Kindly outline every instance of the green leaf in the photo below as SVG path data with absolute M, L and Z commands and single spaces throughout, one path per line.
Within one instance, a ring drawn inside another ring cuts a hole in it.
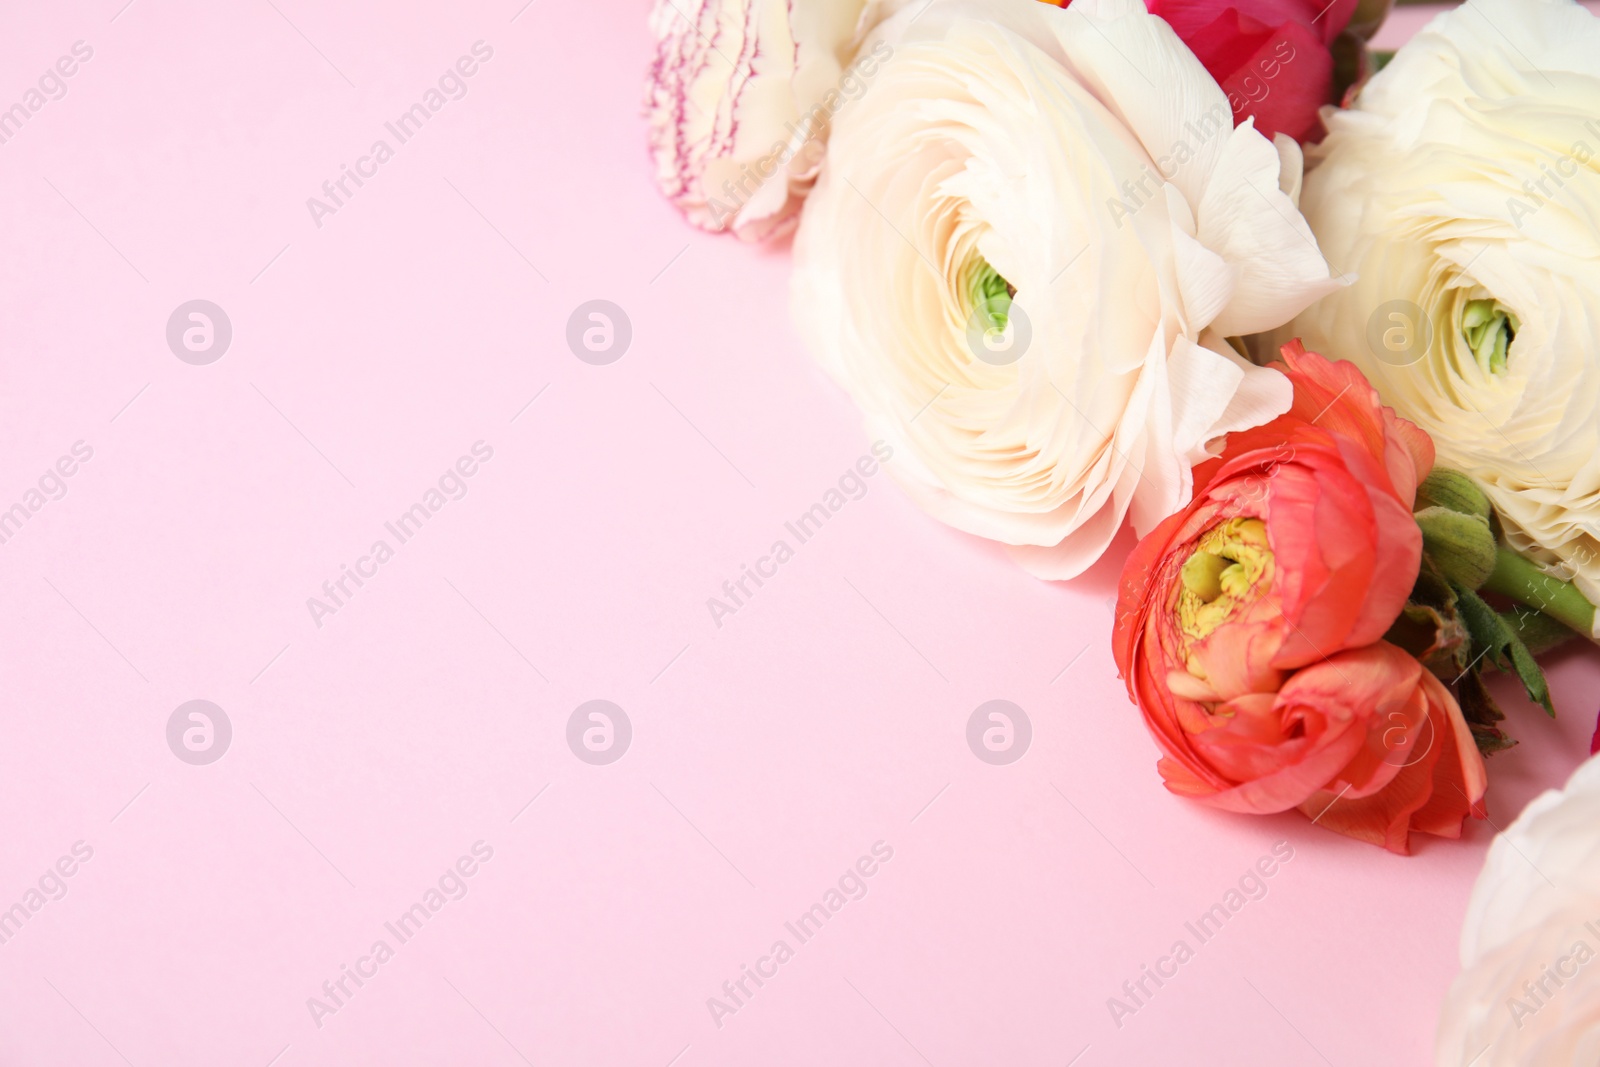
M 1506 622 L 1492 607 L 1474 592 L 1458 586 L 1455 590 L 1462 620 L 1471 638 L 1473 653 L 1473 669 L 1482 670 L 1477 664 L 1486 660 L 1502 670 L 1516 674 L 1523 684 L 1529 698 L 1543 707 L 1551 717 L 1555 716 L 1547 682 L 1533 655 L 1522 640 L 1515 626 Z
M 1506 633 L 1497 614 L 1492 607 L 1473 591 L 1456 586 L 1457 604 L 1460 617 L 1470 637 L 1472 649 L 1472 663 L 1479 663 L 1487 656 L 1498 664 L 1500 651 L 1506 643 Z
M 1541 655 L 1579 637 L 1575 631 L 1543 613 L 1521 605 L 1514 605 L 1510 611 L 1500 613 L 1502 620 L 1516 631 L 1530 651 L 1536 656 Z
M 1551 699 L 1547 680 L 1533 655 L 1517 633 L 1516 629 L 1497 616 L 1502 632 L 1506 635 L 1510 666 L 1521 680 L 1530 699 L 1540 704 L 1552 719 L 1556 714 Z

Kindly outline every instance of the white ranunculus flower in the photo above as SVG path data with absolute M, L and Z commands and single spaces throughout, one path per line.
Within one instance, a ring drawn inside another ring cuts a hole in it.
M 657 0 L 650 22 L 658 43 L 646 93 L 652 158 L 661 189 L 695 225 L 711 230 L 733 229 L 741 238 L 760 240 L 787 230 L 816 175 L 831 117 L 863 94 L 884 55 L 854 54 L 860 35 L 906 0 Z
M 1600 756 L 1580 766 L 1563 791 L 1548 791 L 1533 801 L 1493 843 L 1470 899 L 1461 940 L 1461 971 L 1449 990 L 1440 1021 L 1436 1051 L 1437 1067 L 1589 1067 L 1600 1062 L 1600 831 Z
M 1357 363 L 1391 405 L 1434 437 L 1440 464 L 1466 471 L 1481 481 L 1503 518 L 1512 545 L 1574 581 L 1591 601 L 1600 600 L 1600 248 L 1600 21 L 1571 0 L 1473 0 L 1431 21 L 1361 92 L 1352 111 L 1325 110 L 1328 138 L 1310 150 L 1301 207 L 1334 268 L 1360 276 L 1356 284 L 1314 305 L 1292 324 L 1309 348 Z
M 795 246 L 793 313 L 812 350 L 867 414 L 871 432 L 896 447 L 895 474 L 925 509 L 957 528 L 1008 543 L 1033 573 L 1057 579 L 1077 575 L 1099 557 L 1127 515 L 1142 533 L 1190 500 L 1192 466 L 1212 453 L 1222 433 L 1264 423 L 1289 408 L 1288 380 L 1237 357 L 1224 338 L 1276 326 L 1337 285 L 1289 194 L 1299 176 L 1299 156 L 1289 144 L 1283 156 L 1249 124 L 1234 129 L 1227 97 L 1166 23 L 1132 0 L 1077 0 L 1066 11 L 1032 0 L 934 0 L 904 9 L 878 29 L 894 53 L 864 98 L 836 118 L 824 170 L 805 207 Z

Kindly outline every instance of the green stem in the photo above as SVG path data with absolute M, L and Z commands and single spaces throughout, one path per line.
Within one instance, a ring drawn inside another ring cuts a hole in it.
M 1538 656 L 1563 645 L 1578 636 L 1573 630 L 1542 613 L 1519 605 L 1509 611 L 1500 613 L 1500 617 L 1517 635 L 1532 654 Z
M 1494 569 L 1482 588 L 1508 597 L 1532 608 L 1572 628 L 1582 635 L 1594 640 L 1595 607 L 1572 584 L 1548 575 L 1530 561 L 1501 545 L 1497 551 Z

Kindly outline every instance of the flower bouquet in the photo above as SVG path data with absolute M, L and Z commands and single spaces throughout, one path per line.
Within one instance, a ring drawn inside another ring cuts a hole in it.
M 1086 0 L 1060 6 L 1029 0 L 705 0 L 687 10 L 663 0 L 653 14 L 660 47 L 648 90 L 653 156 L 662 188 L 695 224 L 758 241 L 794 232 L 793 313 L 809 346 L 895 453 L 894 476 L 936 518 L 1003 544 L 1038 577 L 1070 579 L 1097 561 L 1126 519 L 1143 539 L 1127 563 L 1114 638 L 1119 666 L 1161 749 L 1168 788 L 1235 811 L 1302 810 L 1326 827 L 1405 852 L 1412 830 L 1450 835 L 1482 807 L 1484 754 L 1511 744 L 1483 676 L 1509 670 L 1553 713 L 1536 654 L 1593 628 L 1600 583 L 1600 376 L 1592 268 L 1600 220 L 1600 22 L 1565 0 L 1477 0 L 1434 21 L 1379 72 L 1362 44 L 1383 18 L 1383 5 Z
M 892 475 L 932 517 L 1005 546 L 1036 577 L 1071 580 L 1099 561 L 1126 522 L 1140 539 L 1123 567 L 1112 639 L 1117 666 L 1160 752 L 1158 772 L 1171 792 L 1236 813 L 1300 812 L 1319 826 L 1405 855 L 1417 834 L 1459 838 L 1465 819 L 1486 817 L 1487 757 L 1514 743 L 1485 678 L 1502 671 L 1554 715 L 1538 656 L 1564 642 L 1595 639 L 1600 564 L 1600 21 L 1572 0 L 1473 0 L 1439 16 L 1392 56 L 1367 47 L 1388 3 L 1279 0 L 659 0 L 652 21 L 660 45 L 647 92 L 652 158 L 661 189 L 693 224 L 751 241 L 793 240 L 792 316 L 807 346 L 893 452 Z

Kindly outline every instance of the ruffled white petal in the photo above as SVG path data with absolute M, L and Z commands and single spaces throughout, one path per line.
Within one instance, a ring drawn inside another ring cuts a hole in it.
M 1460 943 L 1461 971 L 1450 987 L 1439 1021 L 1435 1058 L 1438 1067 L 1521 1067 L 1528 1064 L 1573 1065 L 1600 1062 L 1600 850 L 1600 758 L 1592 758 L 1575 773 L 1562 791 L 1548 791 L 1533 801 L 1493 842 L 1469 901 Z
M 894 52 L 870 94 L 835 123 L 823 172 L 804 210 L 795 248 L 794 316 L 811 349 L 863 409 L 875 434 L 896 444 L 895 474 L 922 508 L 959 529 L 1007 543 L 1030 572 L 1068 578 L 1093 564 L 1129 517 L 1141 531 L 1188 503 L 1193 466 L 1213 453 L 1222 434 L 1269 420 L 1290 407 L 1288 381 L 1236 357 L 1219 331 L 1231 323 L 1281 323 L 1329 286 L 1327 269 L 1280 183 L 1279 152 L 1254 129 L 1232 130 L 1225 97 L 1167 25 L 1130 0 L 1078 0 L 1068 12 L 1030 0 L 937 0 L 887 20 L 877 34 Z M 1014 362 L 980 359 L 968 342 L 969 277 L 987 264 L 1014 287 L 1013 324 L 1024 319 L 1032 340 Z M 1265 193 L 1243 202 L 1237 188 L 1249 176 Z
M 1430 22 L 1362 92 L 1354 110 L 1326 112 L 1330 136 L 1311 150 L 1301 206 L 1330 262 L 1359 280 L 1299 314 L 1292 326 L 1310 348 L 1358 363 L 1389 404 L 1433 437 L 1440 464 L 1473 474 L 1501 513 L 1509 542 L 1600 601 L 1600 351 L 1600 20 L 1570 0 L 1472 0 Z M 1473 359 L 1459 328 L 1463 306 L 1472 299 L 1496 299 L 1520 319 L 1504 370 L 1490 372 Z M 1385 338 L 1414 342 L 1397 354 L 1384 348 Z

